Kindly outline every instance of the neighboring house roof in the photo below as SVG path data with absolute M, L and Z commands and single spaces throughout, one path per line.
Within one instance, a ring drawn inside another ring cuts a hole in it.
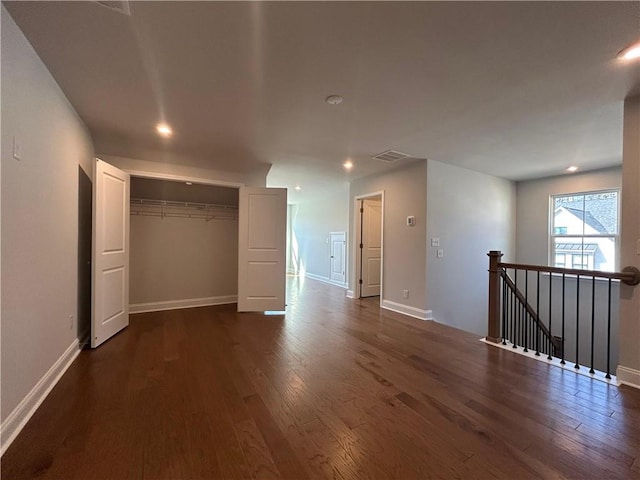
M 581 209 L 573 208 L 565 206 L 561 206 L 557 208 L 563 208 L 597 231 L 599 233 L 609 233 L 606 227 L 597 219 L 592 215 L 590 211 L 585 211 Z
M 584 245 L 580 243 L 559 243 L 555 245 L 555 249 L 556 253 L 595 253 L 598 248 L 598 245 L 594 243 L 585 243 Z
M 607 201 L 603 201 L 599 198 L 593 198 L 593 195 L 585 195 L 584 208 L 588 212 L 594 217 L 603 225 L 605 229 L 602 233 L 613 233 L 618 232 L 618 226 L 617 209 L 613 208 L 611 203 Z

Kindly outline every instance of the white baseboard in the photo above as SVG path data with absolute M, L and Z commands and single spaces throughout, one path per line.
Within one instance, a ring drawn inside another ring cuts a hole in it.
M 623 384 L 629 386 L 640 389 L 640 371 L 627 367 L 619 365 L 616 370 L 616 376 L 618 380 L 619 384 Z
M 329 284 L 343 288 L 347 289 L 347 284 L 345 283 L 338 282 L 330 279 L 330 278 L 314 274 L 308 272 L 304 272 L 304 277 L 320 281 Z
M 132 304 L 128 307 L 131 314 L 140 313 L 188 308 L 226 304 L 237 302 L 237 295 L 228 295 L 226 296 L 220 296 L 178 300 L 156 302 Z
M 488 345 L 512 352 L 512 353 L 527 357 L 540 362 L 560 368 L 567 371 L 599 381 L 616 386 L 620 384 L 620 379 L 612 374 L 611 378 L 606 378 L 606 373 L 596 370 L 593 374 L 589 372 L 589 367 L 584 365 L 579 369 L 574 369 L 574 363 L 568 361 L 563 365 L 560 358 L 553 357 L 550 361 L 546 354 L 535 355 L 535 351 L 530 349 L 526 353 L 522 347 L 513 348 L 513 344 L 507 341 L 507 345 L 503 345 L 502 342 L 496 343 L 489 341 L 485 337 L 478 340 Z
M 29 420 L 81 351 L 80 344 L 76 338 L 72 343 L 31 390 L 1 424 L 0 433 L 0 455 L 4 454 L 6 450 L 24 427 Z
M 354 298 L 354 294 L 353 290 L 347 290 L 346 295 L 347 298 L 352 298 L 352 299 Z
M 382 308 L 406 315 L 423 320 L 428 320 L 432 315 L 432 310 L 424 310 L 402 304 L 398 303 L 388 300 L 382 300 Z

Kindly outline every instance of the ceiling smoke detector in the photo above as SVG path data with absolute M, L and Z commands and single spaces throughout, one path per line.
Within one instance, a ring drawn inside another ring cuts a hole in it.
M 372 157 L 374 159 L 379 160 L 386 163 L 394 163 L 400 160 L 411 157 L 409 155 L 398 151 L 392 150 L 388 150 Z
M 128 0 L 124 0 L 122 1 L 96 1 L 96 3 L 110 10 L 123 14 L 127 16 L 131 16 L 130 6 Z

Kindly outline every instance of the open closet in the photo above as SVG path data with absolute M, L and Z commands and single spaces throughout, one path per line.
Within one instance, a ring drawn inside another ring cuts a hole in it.
M 237 302 L 238 284 L 238 210 L 239 190 L 234 188 L 131 176 L 130 192 L 130 277 L 129 300 L 131 313 Z
M 237 302 L 237 312 L 284 311 L 285 304 L 286 189 L 238 185 L 232 188 L 186 178 L 159 178 L 154 174 L 129 172 L 96 158 L 94 174 L 92 229 L 91 347 L 95 348 L 129 325 L 129 313 L 201 306 Z

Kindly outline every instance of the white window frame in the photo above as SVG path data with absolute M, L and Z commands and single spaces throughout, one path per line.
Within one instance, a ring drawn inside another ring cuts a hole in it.
M 606 189 L 580 192 L 567 192 L 550 195 L 549 200 L 548 231 L 548 266 L 555 267 L 555 251 L 554 247 L 556 238 L 565 239 L 582 239 L 584 244 L 584 238 L 605 238 L 614 240 L 615 260 L 614 271 L 619 271 L 620 267 L 620 250 L 621 190 L 620 188 L 608 188 Z M 578 235 L 554 234 L 555 198 L 559 197 L 576 196 L 596 195 L 608 193 L 617 193 L 617 234 L 598 234 Z

